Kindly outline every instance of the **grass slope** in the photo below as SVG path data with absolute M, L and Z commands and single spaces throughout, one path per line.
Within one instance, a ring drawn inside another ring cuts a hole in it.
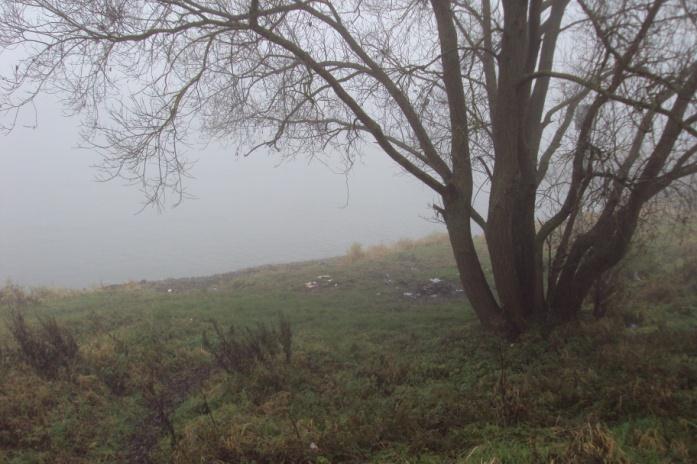
M 447 288 L 458 280 L 446 241 L 441 236 L 422 240 L 366 250 L 354 247 L 346 258 L 263 268 L 208 278 L 132 284 L 85 292 L 23 291 L 9 286 L 1 293 L 0 318 L 11 321 L 11 307 L 19 307 L 31 328 L 51 317 L 75 336 L 80 353 L 53 377 L 29 365 L 5 326 L 0 328 L 0 463 L 372 463 L 697 462 L 697 272 L 695 242 L 658 241 L 630 259 L 621 305 L 600 321 L 587 320 L 549 332 L 533 332 L 512 345 L 481 332 L 461 294 Z M 243 373 L 226 372 L 211 353 L 218 346 L 211 319 L 221 327 L 254 328 L 260 324 L 275 325 L 282 311 L 294 331 L 291 363 L 273 354 Z

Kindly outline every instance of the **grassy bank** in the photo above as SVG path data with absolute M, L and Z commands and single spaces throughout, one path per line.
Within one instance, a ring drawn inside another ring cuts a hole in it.
M 456 284 L 457 276 L 445 239 L 435 237 L 365 250 L 354 246 L 345 258 L 263 268 L 207 278 L 135 283 L 86 292 L 24 291 L 7 287 L 2 294 L 0 334 L 0 463 L 343 463 L 697 462 L 697 260 L 697 245 L 691 240 L 654 240 L 649 248 L 636 253 L 623 272 L 622 289 L 607 317 L 549 331 L 535 331 L 512 345 L 481 332 Z M 23 352 L 11 332 L 23 324 L 12 308 L 22 311 L 28 341 Z M 291 326 L 292 345 L 284 346 L 284 320 Z M 73 337 L 78 351 L 69 349 Z M 49 358 L 50 370 L 40 362 Z

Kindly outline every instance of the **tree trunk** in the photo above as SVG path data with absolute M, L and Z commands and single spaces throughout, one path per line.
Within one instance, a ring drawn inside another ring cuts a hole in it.
M 443 196 L 444 209 L 443 214 L 449 235 L 450 241 L 464 291 L 472 307 L 482 324 L 499 332 L 506 330 L 508 325 L 485 277 L 472 237 L 470 219 L 470 206 L 462 194 L 452 187 L 447 194 Z
M 506 316 L 520 331 L 524 331 L 528 321 L 540 303 L 537 266 L 534 216 L 536 188 L 536 171 L 535 158 L 530 151 L 525 120 L 526 108 L 529 102 L 529 88 L 521 83 L 521 79 L 526 73 L 528 46 L 528 34 L 526 16 L 527 6 L 525 2 L 505 1 L 504 6 L 504 29 L 499 59 L 500 67 L 497 98 L 492 120 L 495 163 L 490 196 L 488 226 L 486 234 L 497 291 Z
M 561 273 L 550 305 L 553 317 L 559 322 L 569 321 L 577 317 L 584 301 L 596 281 L 606 272 L 617 264 L 626 254 L 636 227 L 640 208 L 638 204 L 623 209 L 615 215 L 609 215 L 599 222 L 589 231 L 576 239 Z

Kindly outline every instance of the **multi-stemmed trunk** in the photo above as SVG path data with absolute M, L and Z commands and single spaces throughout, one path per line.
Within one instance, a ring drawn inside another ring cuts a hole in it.
M 465 194 L 453 187 L 443 199 L 444 205 L 443 214 L 463 288 L 477 317 L 486 327 L 501 331 L 506 329 L 507 323 L 503 312 L 499 306 L 487 281 L 473 241 L 470 221 L 469 204 Z
M 546 20 L 541 24 L 542 2 L 504 0 L 501 38 L 495 64 L 483 58 L 490 113 L 490 133 L 493 169 L 488 172 L 490 184 L 487 219 L 481 219 L 492 265 L 493 291 L 484 276 L 470 235 L 472 177 L 467 138 L 467 117 L 456 103 L 463 100 L 456 88 L 461 79 L 447 61 L 452 59 L 453 41 L 448 45 L 447 9 L 434 0 L 432 4 L 439 22 L 443 54 L 444 80 L 448 93 L 453 131 L 453 177 L 443 195 L 444 216 L 464 289 L 476 313 L 485 325 L 505 328 L 508 333 L 522 333 L 534 321 L 563 322 L 577 317 L 591 288 L 626 255 L 643 206 L 674 180 L 693 171 L 676 169 L 666 173 L 669 157 L 686 125 L 684 119 L 697 91 L 697 63 L 684 70 L 682 84 L 659 93 L 653 105 L 670 102 L 671 108 L 661 110 L 667 118 L 661 127 L 659 139 L 648 152 L 644 142 L 655 121 L 656 110 L 645 112 L 630 147 L 618 157 L 622 162 L 608 178 L 604 200 L 587 211 L 596 223 L 587 231 L 579 230 L 575 221 L 584 215 L 589 187 L 606 166 L 595 172 L 594 161 L 605 154 L 593 144 L 594 128 L 603 107 L 612 103 L 612 96 L 625 82 L 632 64 L 665 2 L 656 0 L 650 6 L 622 52 L 611 50 L 617 60 L 606 70 L 607 84 L 603 92 L 597 92 L 579 115 L 575 148 L 570 155 L 569 179 L 563 203 L 552 218 L 538 218 L 536 209 L 541 179 L 545 177 L 548 161 L 540 152 L 545 122 L 543 116 L 556 44 L 568 0 L 552 1 Z M 568 101 L 568 117 L 560 126 L 564 135 L 578 104 L 591 92 L 587 89 Z M 634 185 L 625 183 L 631 169 L 636 169 Z M 682 157 L 684 164 L 697 149 L 693 146 Z M 482 15 L 486 19 L 491 12 L 485 8 Z M 645 160 L 641 166 L 637 161 L 643 153 Z M 484 31 L 484 44 L 491 31 Z M 537 219 L 545 223 L 537 230 Z M 546 258 L 551 266 L 544 270 Z

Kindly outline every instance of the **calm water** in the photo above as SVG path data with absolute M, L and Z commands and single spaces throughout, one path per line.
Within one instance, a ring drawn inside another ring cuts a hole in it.
M 137 188 L 117 182 L 101 183 L 93 181 L 96 171 L 89 166 L 99 161 L 94 153 L 73 148 L 78 140 L 76 121 L 64 117 L 50 105 L 41 109 L 38 130 L 21 128 L 0 140 L 0 280 L 11 279 L 19 284 L 79 287 L 132 280 L 207 275 L 262 264 L 319 258 L 343 254 L 353 241 L 368 244 L 391 242 L 404 237 L 419 237 L 444 228 L 430 221 L 433 194 L 399 170 L 380 153 L 369 148 L 347 180 L 320 163 L 309 163 L 301 159 L 279 165 L 280 158 L 263 154 L 244 159 L 235 158 L 233 149 L 214 146 L 200 152 L 193 150 L 188 157 L 198 161 L 187 184 L 189 192 L 198 198 L 160 212 L 150 209 L 138 214 L 143 198 Z

